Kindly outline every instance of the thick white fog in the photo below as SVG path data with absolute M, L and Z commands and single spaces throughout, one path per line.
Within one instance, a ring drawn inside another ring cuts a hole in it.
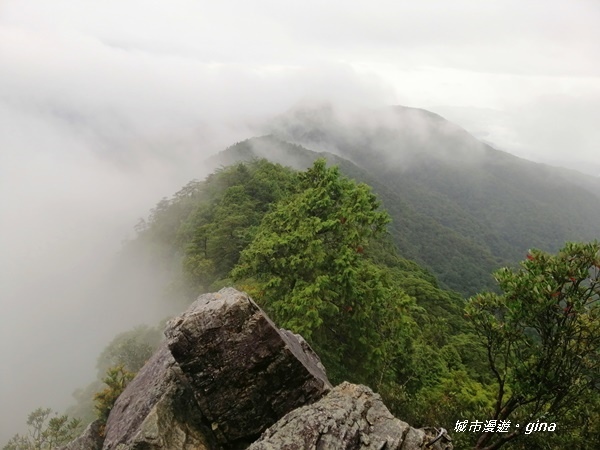
M 41 405 L 61 410 L 71 402 L 71 391 L 92 381 L 97 354 L 115 334 L 139 323 L 152 323 L 171 311 L 158 303 L 157 273 L 116 296 L 109 275 L 113 258 L 123 239 L 133 237 L 133 226 L 163 197 L 171 195 L 189 180 L 204 177 L 203 158 L 253 134 L 254 125 L 299 103 L 314 100 L 373 107 L 398 104 L 432 109 L 503 149 L 550 162 L 577 161 L 582 168 L 598 165 L 600 97 L 600 6 L 596 1 L 544 2 L 523 11 L 521 2 L 444 1 L 359 3 L 306 1 L 289 8 L 284 1 L 216 2 L 181 0 L 162 2 L 127 0 L 117 2 L 5 0 L 0 5 L 0 445 L 23 428 L 28 412 Z
M 145 283 L 133 267 L 132 274 L 136 281 L 124 291 L 112 285 L 110 269 L 123 240 L 134 236 L 133 226 L 163 197 L 171 195 L 191 179 L 205 177 L 204 158 L 252 135 L 251 126 L 310 96 L 344 102 L 347 95 L 367 104 L 385 104 L 385 89 L 347 68 L 336 66 L 306 68 L 291 74 L 258 74 L 233 68 L 208 68 L 194 62 L 164 56 L 151 57 L 93 43 L 50 42 L 35 36 L 19 36 L 27 41 L 26 49 L 49 61 L 27 61 L 12 47 L 4 48 L 0 72 L 0 192 L 1 216 L 0 353 L 2 357 L 0 443 L 23 429 L 28 412 L 42 405 L 61 410 L 72 402 L 71 392 L 95 379 L 95 358 L 115 334 L 141 323 L 153 323 L 173 312 L 159 303 L 160 289 L 154 282 L 160 274 L 149 273 Z M 60 65 L 48 58 L 54 45 L 62 49 Z M 337 83 L 336 89 L 328 89 L 334 79 Z

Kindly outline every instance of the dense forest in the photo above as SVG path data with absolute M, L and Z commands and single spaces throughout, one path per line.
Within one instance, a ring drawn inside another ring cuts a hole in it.
M 532 247 L 555 253 L 566 241 L 588 241 L 600 237 L 600 180 L 580 173 L 525 160 L 482 143 L 457 125 L 430 111 L 400 106 L 384 108 L 351 110 L 324 104 L 320 106 L 294 108 L 267 124 L 263 130 L 272 137 L 248 143 L 249 150 L 234 152 L 240 155 L 251 153 L 301 169 L 308 167 L 316 157 L 302 159 L 305 150 L 279 149 L 291 144 L 319 152 L 324 151 L 337 156 L 330 162 L 340 165 L 344 173 L 373 187 L 393 219 L 390 232 L 401 254 L 431 270 L 443 286 L 470 296 L 484 289 L 494 289 L 495 283 L 491 274 L 501 266 L 517 264 Z
M 475 288 L 467 280 L 479 276 L 462 266 L 465 280 L 460 293 L 442 287 L 433 272 L 408 259 L 394 235 L 403 230 L 394 220 L 403 207 L 355 178 L 366 175 L 349 162 L 328 168 L 325 159 L 318 159 L 301 172 L 263 159 L 251 159 L 220 168 L 203 181 L 192 181 L 171 198 L 160 200 L 147 219 L 137 224 L 137 237 L 125 244 L 122 257 L 128 261 L 160 260 L 171 275 L 165 298 L 184 306 L 201 294 L 232 285 L 249 293 L 279 325 L 302 334 L 321 356 L 332 382 L 349 381 L 366 384 L 380 393 L 394 414 L 416 426 L 440 425 L 452 432 L 455 448 L 534 448 L 598 448 L 600 444 L 600 396 L 598 390 L 600 323 L 598 315 L 600 257 L 598 244 L 568 244 L 555 255 L 532 249 L 518 268 L 508 268 L 496 273 L 497 287 L 467 300 L 463 294 Z M 105 419 L 114 400 L 160 342 L 162 325 L 137 328 L 116 337 L 98 358 L 98 379 L 76 393 L 77 403 L 63 416 L 51 417 L 49 410 L 34 411 L 28 422 L 35 438 L 15 436 L 4 450 L 33 449 L 32 442 L 65 442 L 81 427 L 66 416 L 77 418 L 83 425 L 97 416 Z M 453 432 L 460 420 L 513 422 L 510 432 Z M 514 431 L 536 421 L 558 424 L 555 432 L 519 433 Z M 248 141 L 228 149 L 221 158 L 251 147 Z M 283 147 L 302 156 L 299 147 L 287 145 Z M 450 240 L 445 251 L 455 251 Z

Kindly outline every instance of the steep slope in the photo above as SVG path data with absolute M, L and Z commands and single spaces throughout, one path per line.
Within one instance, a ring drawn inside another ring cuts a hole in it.
M 378 182 L 396 194 L 414 211 L 453 232 L 462 239 L 486 250 L 481 254 L 483 266 L 520 260 L 530 246 L 553 252 L 567 240 L 589 240 L 600 237 L 600 180 L 576 172 L 531 162 L 494 149 L 480 142 L 464 130 L 433 113 L 420 109 L 397 107 L 381 110 L 339 111 L 329 105 L 311 109 L 295 109 L 279 117 L 265 128 L 279 138 L 317 150 L 326 150 L 348 159 L 377 177 Z M 402 249 L 403 240 L 420 247 L 422 252 L 417 259 L 431 267 L 448 286 L 455 288 L 462 287 L 462 277 L 475 275 L 459 259 L 467 256 L 462 249 L 458 250 L 460 256 L 455 262 L 462 267 L 452 270 L 455 264 L 440 266 L 454 255 L 434 255 L 439 249 L 433 231 L 423 232 L 414 235 L 404 233 L 394 236 Z M 394 205 L 386 201 L 386 208 L 394 209 Z M 453 247 L 457 242 L 451 241 L 447 245 Z
M 287 165 L 299 170 L 303 170 L 311 165 L 316 158 L 323 157 L 331 164 L 337 164 L 344 174 L 356 180 L 371 185 L 394 221 L 390 226 L 390 232 L 403 257 L 415 260 L 434 272 L 443 284 L 467 295 L 477 292 L 483 285 L 491 289 L 494 285 L 490 272 L 504 262 L 492 254 L 485 246 L 465 237 L 429 216 L 419 211 L 405 199 L 405 191 L 392 189 L 377 176 L 349 161 L 333 154 L 325 152 L 318 153 L 297 145 L 280 140 L 271 135 L 247 140 L 232 146 L 209 159 L 207 163 L 209 168 L 231 165 L 236 162 L 251 160 L 255 158 L 266 158 L 273 162 Z M 477 229 L 476 233 L 485 233 L 486 229 Z

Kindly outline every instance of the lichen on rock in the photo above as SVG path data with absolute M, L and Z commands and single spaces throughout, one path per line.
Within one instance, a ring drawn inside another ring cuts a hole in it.
M 409 424 L 394 417 L 385 406 L 378 395 L 366 386 L 351 384 L 346 382 L 337 386 L 329 393 L 316 403 L 299 408 L 288 414 L 265 432 L 248 450 L 300 450 L 307 449 L 330 450 L 421 450 L 434 439 L 425 430 L 412 428 Z M 433 444 L 430 448 L 436 450 L 452 449 L 447 438 Z

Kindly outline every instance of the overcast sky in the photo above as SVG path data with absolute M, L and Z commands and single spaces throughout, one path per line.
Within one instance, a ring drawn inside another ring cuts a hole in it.
M 102 270 L 134 224 L 162 197 L 170 195 L 189 179 L 203 175 L 203 157 L 249 136 L 249 125 L 309 99 L 372 106 L 396 104 L 425 108 L 437 112 L 499 148 L 536 160 L 575 166 L 594 174 L 600 173 L 600 4 L 597 0 L 460 1 L 287 1 L 111 0 L 0 0 L 0 307 L 0 381 L 0 446 L 34 406 L 64 407 L 72 390 L 92 375 L 96 353 L 112 333 L 159 316 L 159 311 L 104 317 L 90 304 L 101 296 L 94 272 Z M 94 311 L 96 329 L 86 319 Z M 123 305 L 123 311 L 133 311 L 135 305 Z

